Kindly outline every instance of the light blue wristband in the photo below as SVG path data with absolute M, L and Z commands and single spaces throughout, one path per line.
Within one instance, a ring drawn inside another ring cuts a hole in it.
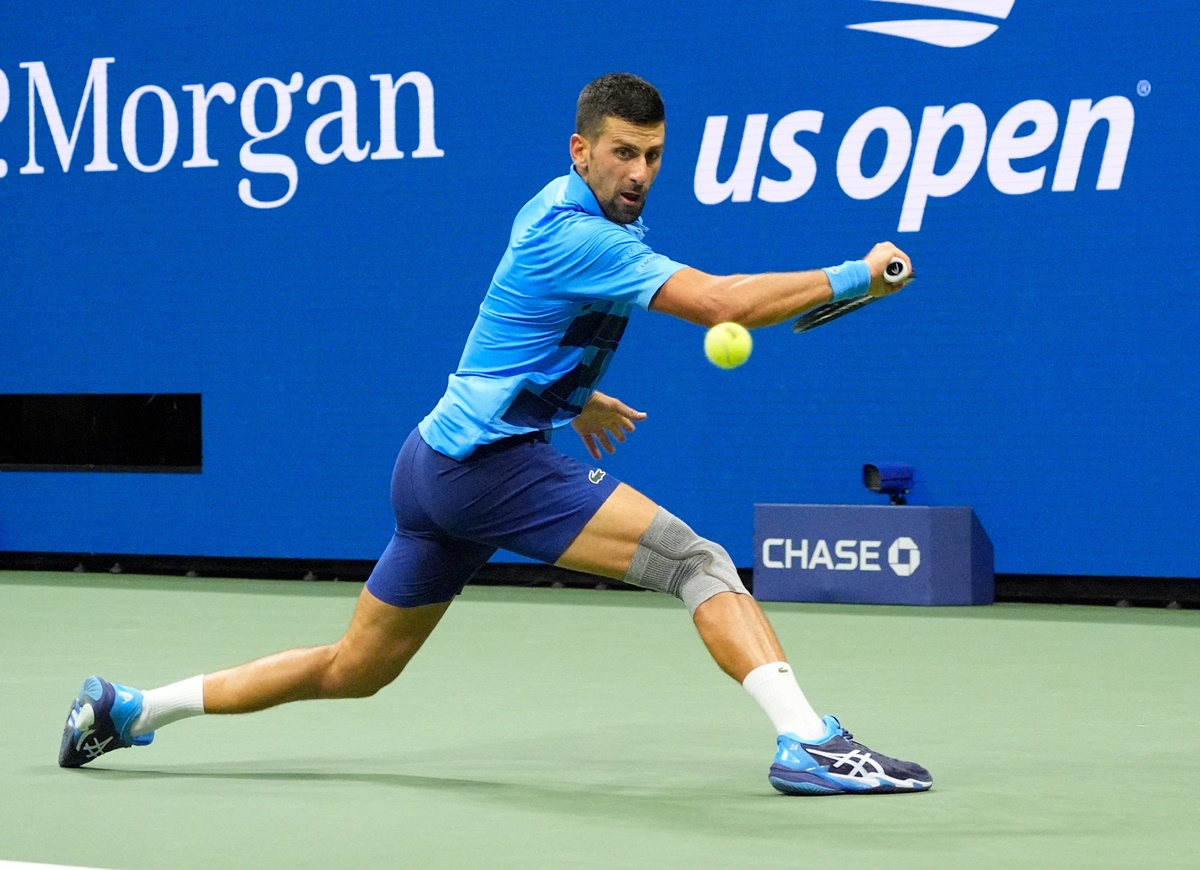
M 833 292 L 833 301 L 840 301 L 857 298 L 866 295 L 870 287 L 871 281 L 871 275 L 868 265 L 862 260 L 845 261 L 841 266 L 827 267 L 823 269 L 830 281 Z

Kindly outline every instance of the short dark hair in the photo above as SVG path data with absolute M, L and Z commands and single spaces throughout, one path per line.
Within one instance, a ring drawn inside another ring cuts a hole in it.
M 606 118 L 613 117 L 635 124 L 646 126 L 655 125 L 665 120 L 665 105 L 659 92 L 653 85 L 638 76 L 627 73 L 610 73 L 597 78 L 584 87 L 578 99 L 576 118 L 576 133 L 590 139 L 601 133 Z

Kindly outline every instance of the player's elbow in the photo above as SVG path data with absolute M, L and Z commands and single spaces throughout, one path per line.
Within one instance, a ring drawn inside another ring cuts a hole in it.
M 731 322 L 741 322 L 740 318 L 745 314 L 741 307 L 734 299 L 725 298 L 719 295 L 715 295 L 711 297 L 698 300 L 695 311 L 698 324 L 706 328 L 710 328 L 720 323 Z
M 749 301 L 745 296 L 718 284 L 709 291 L 699 295 L 693 301 L 694 322 L 709 329 L 719 323 L 734 322 L 751 329 L 761 324 L 756 321 L 755 313 Z
M 713 276 L 707 286 L 696 298 L 697 308 L 701 318 L 700 323 L 708 329 L 720 323 L 733 322 L 748 328 L 754 328 L 761 325 L 760 313 L 756 310 L 754 298 L 744 290 L 740 283 L 747 276 L 739 275 Z
M 651 309 L 678 317 L 694 324 L 709 328 L 719 323 L 732 321 L 739 322 L 748 314 L 744 300 L 731 290 L 731 285 L 737 276 L 714 276 L 689 268 L 680 271 L 665 283 L 651 302 Z

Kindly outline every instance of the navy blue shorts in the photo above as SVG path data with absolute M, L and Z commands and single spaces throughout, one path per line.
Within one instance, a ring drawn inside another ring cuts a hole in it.
M 499 547 L 549 563 L 555 562 L 620 483 L 612 475 L 574 460 L 542 440 L 508 440 L 482 448 L 463 461 L 452 459 L 432 449 L 414 428 L 397 457 L 391 484 L 391 499 L 396 518 L 396 531 L 367 582 L 367 589 L 380 600 L 403 608 L 450 601 Z

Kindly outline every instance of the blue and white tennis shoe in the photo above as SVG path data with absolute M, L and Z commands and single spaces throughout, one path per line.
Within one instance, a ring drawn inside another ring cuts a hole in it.
M 59 766 L 67 768 L 80 767 L 113 750 L 133 746 L 145 746 L 153 741 L 154 731 L 134 738 L 129 732 L 142 712 L 143 694 L 139 690 L 114 684 L 95 676 L 89 676 L 85 681 L 69 712 L 64 729 L 59 756 Z
M 819 741 L 807 742 L 789 733 L 778 736 L 778 750 L 769 774 L 769 781 L 778 791 L 791 795 L 859 794 L 924 791 L 931 788 L 932 778 L 926 769 L 912 762 L 897 760 L 874 751 L 855 741 L 832 715 L 823 718 L 828 730 Z

